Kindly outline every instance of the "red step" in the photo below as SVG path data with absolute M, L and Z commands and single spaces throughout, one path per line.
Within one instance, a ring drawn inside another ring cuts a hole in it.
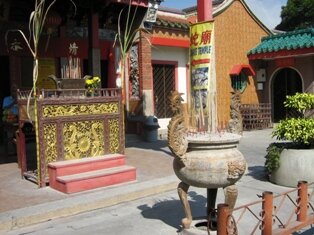
M 128 166 L 124 165 L 126 166 L 121 166 L 109 168 L 108 169 L 98 170 L 76 174 L 64 176 L 57 177 L 56 182 L 54 185 L 56 190 L 66 193 L 74 193 L 108 186 L 113 185 L 134 181 L 136 180 L 136 167 Z
M 50 187 L 65 193 L 72 193 L 116 184 L 136 180 L 136 169 L 133 167 L 125 165 L 125 155 L 119 154 L 112 154 L 96 157 L 90 157 L 81 159 L 62 161 L 50 163 L 48 164 L 49 182 Z
M 51 176 L 54 178 L 61 176 L 74 174 L 96 170 L 107 168 L 124 165 L 125 163 L 125 155 L 119 154 L 111 154 L 107 155 L 94 157 L 91 157 L 79 159 L 62 161 L 54 162 L 48 164 L 49 177 Z

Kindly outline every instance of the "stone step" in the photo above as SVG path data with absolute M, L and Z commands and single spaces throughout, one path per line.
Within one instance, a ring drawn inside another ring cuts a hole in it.
M 123 165 L 125 166 L 120 166 L 103 169 L 68 175 L 62 176 L 58 176 L 55 181 L 52 185 L 52 189 L 53 188 L 57 190 L 68 194 L 73 193 L 94 189 L 107 186 L 119 184 L 127 182 L 131 182 L 136 180 L 136 168 L 131 166 Z
M 106 155 L 94 157 L 91 157 L 79 159 L 62 161 L 54 162 L 48 164 L 49 178 L 55 179 L 56 177 L 61 176 L 74 174 L 86 172 L 108 168 L 112 167 L 121 166 L 125 164 L 125 155 L 121 154 L 110 154 Z

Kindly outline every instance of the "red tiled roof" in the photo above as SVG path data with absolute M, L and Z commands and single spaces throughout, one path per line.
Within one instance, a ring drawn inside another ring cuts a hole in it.
M 252 69 L 251 65 L 247 64 L 239 64 L 234 66 L 233 67 L 231 71 L 230 70 L 230 75 L 239 75 L 241 72 L 243 70 L 247 76 L 255 76 L 255 72 L 253 68 Z

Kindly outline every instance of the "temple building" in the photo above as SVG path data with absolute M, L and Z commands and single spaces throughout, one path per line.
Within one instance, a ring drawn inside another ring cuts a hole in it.
M 271 103 L 272 117 L 273 123 L 288 117 L 288 113 L 283 104 L 287 95 L 293 95 L 298 92 L 303 92 L 314 93 L 314 54 L 314 28 L 308 28 L 284 33 L 280 33 L 262 38 L 260 43 L 255 47 L 248 51 L 248 57 L 251 63 L 257 72 L 256 79 L 257 85 L 260 95 L 260 102 Z
M 58 88 L 67 89 L 85 88 L 84 76 L 100 77 L 100 88 L 121 88 L 123 105 L 125 112 L 125 132 L 142 134 L 144 117 L 155 116 L 160 126 L 159 137 L 163 138 L 169 121 L 172 115 L 168 100 L 171 91 L 176 90 L 182 93 L 184 107 L 188 112 L 191 86 L 190 75 L 191 71 L 190 58 L 190 26 L 197 22 L 198 6 L 181 10 L 166 8 L 160 0 L 132 0 L 130 9 L 128 0 L 92 1 L 87 5 L 86 1 L 75 0 L 76 7 L 69 1 L 57 1 L 47 15 L 39 45 L 39 77 L 37 83 L 37 88 L 47 89 L 56 88 L 56 84 L 52 81 L 52 77 L 60 82 Z M 219 129 L 226 129 L 230 118 L 231 93 L 236 90 L 241 91 L 241 104 L 250 110 L 263 107 L 267 108 L 266 125 L 262 126 L 250 125 L 251 120 L 245 120 L 248 124 L 246 129 L 269 127 L 268 123 L 277 121 L 285 117 L 283 102 L 285 95 L 300 91 L 313 90 L 313 30 L 311 29 L 276 35 L 261 22 L 249 8 L 244 0 L 212 0 L 214 29 L 215 55 L 215 70 L 217 85 L 217 108 Z M 19 29 L 29 36 L 28 27 L 29 16 L 34 8 L 33 1 L 3 0 L 0 4 L 2 10 L 0 14 L 0 70 L 2 75 L 1 102 L 6 97 L 12 95 L 12 90 L 27 90 L 33 87 L 33 58 L 22 36 L 12 29 Z M 130 43 L 124 48 L 127 52 L 123 60 L 123 51 L 118 36 L 127 31 L 128 27 L 133 34 L 129 37 Z M 126 25 L 128 16 L 132 18 L 133 26 Z
M 241 91 L 241 104 L 255 105 L 265 101 L 261 100 L 263 90 L 258 90 L 255 70 L 251 65 L 247 53 L 259 43 L 261 38 L 272 34 L 271 30 L 266 27 L 254 14 L 243 0 L 215 0 L 213 4 L 214 35 L 215 47 L 215 64 L 217 89 L 218 125 L 220 129 L 225 129 L 230 119 L 230 114 L 231 94 L 235 89 Z M 190 78 L 189 49 L 188 38 L 182 38 L 182 31 L 189 32 L 182 24 L 182 18 L 185 18 L 186 25 L 197 22 L 197 6 L 185 9 L 181 12 L 171 9 L 163 8 L 162 3 L 158 13 L 157 21 L 153 28 L 152 53 L 152 65 L 157 60 L 160 67 L 161 64 L 168 65 L 168 78 L 163 80 L 167 82 L 165 87 L 174 86 L 181 94 L 183 92 L 184 104 L 187 105 L 189 98 L 187 95 L 190 88 Z M 169 116 L 165 113 L 161 116 L 155 102 L 155 113 L 164 129 L 167 125 L 167 121 Z M 160 104 L 162 91 L 154 86 L 154 94 Z M 154 82 L 158 79 L 154 73 Z M 168 30 L 165 32 L 161 31 L 160 28 Z

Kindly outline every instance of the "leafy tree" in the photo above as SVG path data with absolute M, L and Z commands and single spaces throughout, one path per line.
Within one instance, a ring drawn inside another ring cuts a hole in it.
M 281 16 L 282 20 L 280 24 L 276 26 L 276 30 L 290 31 L 303 28 L 314 27 L 314 1 L 312 0 L 288 0 L 287 5 L 282 7 Z

